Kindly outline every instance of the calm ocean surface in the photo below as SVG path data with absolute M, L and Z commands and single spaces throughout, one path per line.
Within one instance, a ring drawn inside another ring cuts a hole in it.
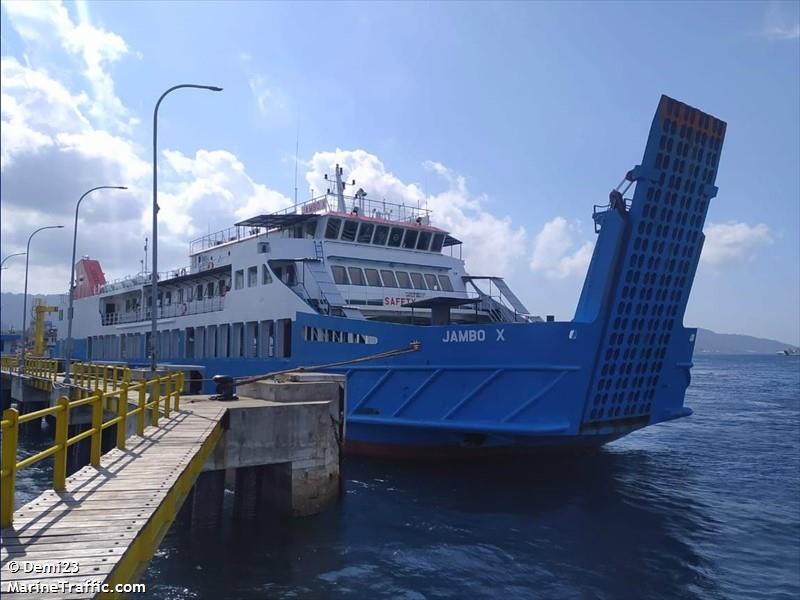
M 433 465 L 350 459 L 346 461 L 346 493 L 341 504 L 318 517 L 289 521 L 238 524 L 227 517 L 221 530 L 192 531 L 175 525 L 142 579 L 149 589 L 144 597 L 164 599 L 361 598 L 542 598 L 621 599 L 665 598 L 794 600 L 800 596 L 800 360 L 791 357 L 698 355 L 686 404 L 695 410 L 693 417 L 639 431 L 591 455 L 540 461 Z M 35 493 L 46 472 L 26 470 L 20 474 L 21 497 Z

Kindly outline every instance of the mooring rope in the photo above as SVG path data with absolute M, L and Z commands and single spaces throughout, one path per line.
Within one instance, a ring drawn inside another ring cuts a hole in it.
M 251 383 L 275 377 L 281 375 L 312 370 L 320 370 L 324 369 L 382 359 L 419 351 L 421 347 L 421 342 L 417 341 L 411 341 L 408 346 L 396 349 L 352 359 L 330 363 L 306 366 L 301 366 L 260 375 L 235 378 L 234 379 L 236 385 Z

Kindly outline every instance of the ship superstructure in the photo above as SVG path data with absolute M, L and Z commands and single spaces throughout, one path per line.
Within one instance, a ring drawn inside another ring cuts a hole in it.
M 350 196 L 338 164 L 326 193 L 277 213 L 256 216 L 191 242 L 189 265 L 158 274 L 158 361 L 204 365 L 208 374 L 249 375 L 301 365 L 325 364 L 421 343 L 420 352 L 342 368 L 348 377 L 348 443 L 351 447 L 399 453 L 463 452 L 466 447 L 482 451 L 567 443 L 600 444 L 645 425 L 689 414 L 682 401 L 688 384 L 695 330 L 683 328 L 682 320 L 703 240 L 702 227 L 710 200 L 726 124 L 675 100 L 662 96 L 641 165 L 629 171 L 607 205 L 595 206 L 594 219 L 599 236 L 573 321 L 547 322 L 531 314 L 500 276 L 466 273 L 460 240 L 434 225 L 427 209 L 372 198 L 361 188 Z M 75 356 L 86 359 L 145 362 L 150 341 L 150 274 L 95 285 L 75 301 Z M 95 272 L 88 261 L 77 272 Z M 632 186 L 633 198 L 622 196 Z

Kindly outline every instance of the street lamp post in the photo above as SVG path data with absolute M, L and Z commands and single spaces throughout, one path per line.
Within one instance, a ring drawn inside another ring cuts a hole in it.
M 157 248 L 158 244 L 157 231 L 157 216 L 159 208 L 157 202 L 157 120 L 159 106 L 166 96 L 177 89 L 186 88 L 202 89 L 217 92 L 222 91 L 222 87 L 191 84 L 180 84 L 167 89 L 160 97 L 155 106 L 153 116 L 153 189 L 152 212 L 153 227 L 152 238 L 152 266 L 151 289 L 151 333 L 149 346 L 151 361 L 151 372 L 155 374 L 157 367 L 157 289 L 158 274 L 157 261 Z
M 69 290 L 69 303 L 67 316 L 68 320 L 67 328 L 66 355 L 64 383 L 70 384 L 71 362 L 73 347 L 72 331 L 73 319 L 73 306 L 74 298 L 75 276 L 76 247 L 78 224 L 78 216 L 79 208 L 83 199 L 91 193 L 101 189 L 108 189 L 127 190 L 126 186 L 99 186 L 91 189 L 84 193 L 79 199 L 76 205 L 73 236 L 71 271 Z
M 3 266 L 6 261 L 7 260 L 13 257 L 17 256 L 21 256 L 27 254 L 24 252 L 20 252 L 18 253 L 14 253 L 7 256 L 0 261 L 0 281 L 1 281 Z M 0 289 L 2 289 L 1 285 L 0 284 Z
M 26 330 L 27 324 L 27 299 L 28 279 L 30 248 L 32 238 L 39 232 L 48 229 L 60 229 L 64 227 L 63 225 L 58 225 L 56 226 L 48 226 L 42 227 L 34 231 L 29 237 L 27 242 L 26 253 L 25 279 L 24 284 L 23 309 L 22 338 L 22 348 L 20 369 L 20 373 L 25 372 L 25 363 L 26 341 L 27 334 Z

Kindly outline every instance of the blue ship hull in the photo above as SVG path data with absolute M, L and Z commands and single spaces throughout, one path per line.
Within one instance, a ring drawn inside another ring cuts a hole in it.
M 206 368 L 206 374 L 251 375 L 300 366 L 319 365 L 406 347 L 413 341 L 421 342 L 419 351 L 387 359 L 355 364 L 338 369 L 347 376 L 347 442 L 349 449 L 377 454 L 445 456 L 528 451 L 548 447 L 598 446 L 640 428 L 692 414 L 683 404 L 690 372 L 696 330 L 681 325 L 704 239 L 702 231 L 710 199 L 716 195 L 715 178 L 726 123 L 677 101 L 662 96 L 641 163 L 625 177 L 637 186 L 629 208 L 620 194 L 612 193 L 611 204 L 594 211 L 599 234 L 574 319 L 568 322 L 494 323 L 483 325 L 413 326 L 299 313 L 292 327 L 291 359 L 192 359 Z M 325 330 L 370 336 L 371 344 L 316 341 L 333 338 Z

